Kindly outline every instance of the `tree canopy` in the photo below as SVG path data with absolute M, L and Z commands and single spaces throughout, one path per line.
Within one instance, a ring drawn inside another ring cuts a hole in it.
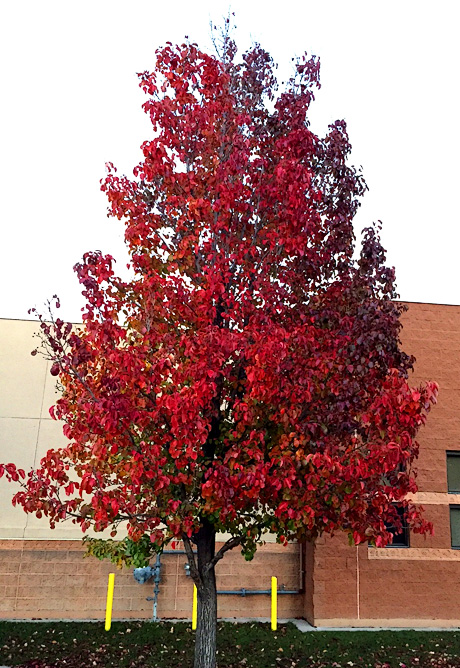
M 86 300 L 81 329 L 56 319 L 41 319 L 42 345 L 63 390 L 50 414 L 63 422 L 67 446 L 49 451 L 38 468 L 25 475 L 11 464 L 0 469 L 23 486 L 13 499 L 29 512 L 47 516 L 52 525 L 70 517 L 86 532 L 92 525 L 98 532 L 126 521 L 130 538 L 148 554 L 176 539 L 184 540 L 197 586 L 203 586 L 203 563 L 195 562 L 191 545 L 220 531 L 232 536 L 218 553 L 210 546 L 205 562 L 211 570 L 225 551 L 238 545 L 249 559 L 266 532 L 274 532 L 280 542 L 311 539 L 343 529 L 355 543 L 367 540 L 383 546 L 391 537 L 387 525 L 401 525 L 394 504 L 402 505 L 409 528 L 422 533 L 432 529 L 406 495 L 417 491 L 412 466 L 418 452 L 416 434 L 437 394 L 434 382 L 412 389 L 407 380 L 414 360 L 400 349 L 401 306 L 397 301 L 394 270 L 387 267 L 377 225 L 365 230 L 358 259 L 354 259 L 353 219 L 366 186 L 361 173 L 347 163 L 351 148 L 344 120 L 331 124 L 324 139 L 311 132 L 307 114 L 319 81 L 319 59 L 306 56 L 296 60 L 292 77 L 278 95 L 272 59 L 258 44 L 237 61 L 235 44 L 227 39 L 221 55 L 209 55 L 190 43 L 158 49 L 154 70 L 138 75 L 148 99 L 143 106 L 152 123 L 152 136 L 142 145 L 143 157 L 132 178 L 120 176 L 110 163 L 102 187 L 109 200 L 109 215 L 124 222 L 133 279 L 123 280 L 114 272 L 113 257 L 90 251 L 75 268 Z M 111 551 L 122 561 L 128 558 L 119 545 Z

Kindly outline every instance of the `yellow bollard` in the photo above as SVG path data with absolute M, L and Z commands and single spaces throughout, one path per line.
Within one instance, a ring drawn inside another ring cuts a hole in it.
M 271 581 L 271 629 L 276 632 L 277 629 L 277 578 L 272 576 Z
M 112 610 L 113 600 L 114 587 L 115 575 L 114 573 L 110 573 L 109 575 L 107 595 L 106 611 L 105 628 L 106 631 L 109 631 L 111 627 Z
M 196 585 L 193 585 L 193 595 L 192 616 L 192 630 L 196 630 L 197 626 L 197 589 Z

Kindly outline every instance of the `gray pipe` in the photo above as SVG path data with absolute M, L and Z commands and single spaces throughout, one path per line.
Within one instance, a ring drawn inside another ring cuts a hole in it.
M 247 590 L 243 588 L 239 590 L 218 590 L 216 594 L 227 595 L 237 595 L 241 596 L 254 595 L 271 595 L 271 589 L 263 590 Z M 286 590 L 282 589 L 277 591 L 277 595 L 288 594 L 293 595 L 303 593 L 299 590 Z
M 154 597 L 147 597 L 147 600 L 153 600 L 153 621 L 157 622 L 158 599 L 160 588 L 161 554 L 186 554 L 186 550 L 164 550 L 160 553 L 158 553 L 156 557 L 154 587 Z M 271 595 L 271 589 L 261 590 L 246 590 L 244 587 L 239 590 L 217 590 L 217 595 L 231 595 L 242 596 L 244 597 L 250 595 Z M 277 595 L 297 595 L 303 593 L 303 589 L 289 590 L 282 589 L 277 591 Z
M 160 588 L 159 586 L 160 582 L 161 559 L 161 555 L 158 553 L 156 557 L 155 571 L 154 582 L 154 594 L 153 601 L 154 599 L 153 610 L 153 621 L 156 622 L 157 620 L 158 599 Z
M 239 590 L 218 590 L 216 594 L 229 595 L 237 595 L 241 596 L 252 595 L 256 595 L 271 594 L 271 589 L 263 590 L 247 590 L 243 588 Z M 303 588 L 293 590 L 278 590 L 278 595 L 283 594 L 289 594 L 294 595 L 303 593 Z M 186 550 L 163 550 L 161 554 L 186 554 Z M 302 555 L 301 558 L 301 569 L 302 567 Z

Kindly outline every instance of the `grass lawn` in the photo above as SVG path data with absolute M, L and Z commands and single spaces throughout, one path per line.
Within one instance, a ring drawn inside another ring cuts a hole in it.
M 411 668 L 415 667 L 460 668 L 460 632 L 379 631 L 375 632 L 312 632 L 302 633 L 291 623 L 272 633 L 268 624 L 242 624 L 220 623 L 218 633 L 218 668 L 270 668 L 347 668 L 354 666 L 369 668 Z M 113 622 L 111 632 L 105 632 L 103 623 L 48 622 L 32 623 L 0 622 L 0 664 L 33 668 L 73 668 L 110 667 L 125 668 L 192 668 L 194 634 L 186 623 Z

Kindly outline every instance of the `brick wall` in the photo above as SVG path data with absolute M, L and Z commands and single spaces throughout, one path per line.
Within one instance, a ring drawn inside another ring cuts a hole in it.
M 315 548 L 314 569 L 313 621 L 316 626 L 424 626 L 460 627 L 460 557 L 457 551 L 446 548 L 437 549 L 432 547 L 375 549 L 362 545 L 350 548 L 345 537 L 338 535 L 332 539 L 328 537 L 320 540 Z
M 133 578 L 132 569 L 119 570 L 108 562 L 83 557 L 83 549 L 80 541 L 64 541 L 2 540 L 0 544 L 0 617 L 6 619 L 103 619 L 105 614 L 108 573 L 116 572 L 113 611 L 113 618 L 139 618 L 152 619 L 154 602 L 145 599 L 153 595 L 153 581 L 140 585 Z M 278 576 L 278 585 L 290 590 L 299 588 L 301 560 L 299 545 L 282 546 L 275 544 L 268 544 L 261 547 L 252 562 L 246 562 L 238 550 L 227 553 L 216 568 L 218 589 L 270 589 L 272 575 Z M 159 618 L 191 618 L 192 580 L 184 574 L 185 554 L 162 555 L 162 565 L 158 612 Z M 218 613 L 220 617 L 270 617 L 270 597 L 266 595 L 246 596 L 220 595 L 218 599 Z M 280 617 L 303 617 L 303 595 L 279 595 L 278 610 Z
M 314 587 L 312 605 L 314 609 L 314 623 L 319 626 L 378 626 L 383 625 L 406 626 L 418 625 L 443 626 L 460 626 L 460 551 L 451 549 L 449 503 L 460 503 L 460 495 L 447 494 L 446 450 L 460 450 L 460 306 L 421 304 L 412 303 L 403 317 L 402 346 L 407 353 L 414 354 L 417 360 L 410 382 L 414 386 L 425 380 L 436 380 L 440 386 L 439 403 L 430 413 L 426 427 L 419 433 L 420 455 L 417 463 L 419 492 L 415 500 L 424 506 L 426 518 L 434 523 L 435 535 L 426 537 L 411 534 L 409 548 L 374 549 L 366 546 L 349 547 L 344 536 L 328 537 L 318 541 L 314 551 L 313 575 Z

